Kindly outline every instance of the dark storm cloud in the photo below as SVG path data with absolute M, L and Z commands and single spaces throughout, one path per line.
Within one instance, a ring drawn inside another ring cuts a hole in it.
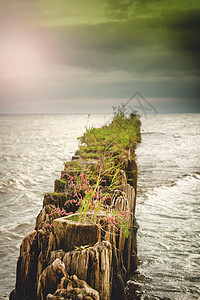
M 52 42 L 51 49 L 55 47 L 54 58 L 58 63 L 79 67 L 104 71 L 115 70 L 121 70 L 131 72 L 162 72 L 166 74 L 170 72 L 178 72 L 193 69 L 196 71 L 197 65 L 192 61 L 193 49 L 191 46 L 183 46 L 184 42 L 188 36 L 192 35 L 193 30 L 184 31 L 180 27 L 179 23 L 171 22 L 169 27 L 169 20 L 168 16 L 164 19 L 159 19 L 149 18 L 146 20 L 138 19 L 125 22 L 111 22 L 103 24 L 75 26 L 67 26 L 55 28 L 47 28 L 45 35 L 50 35 Z M 193 36 L 192 42 L 195 43 L 196 38 Z M 184 54 L 185 51 L 192 52 L 187 55 Z
M 128 14 L 130 9 L 131 9 L 134 3 L 134 0 L 126 0 L 128 1 L 120 0 L 105 0 L 105 2 L 107 5 L 108 12 L 107 10 L 108 15 L 119 19 L 127 17 Z
M 28 77 L 23 77 L 20 86 L 17 82 L 14 88 L 10 90 L 9 77 L 6 86 L 3 72 L 0 67 L 0 82 L 3 98 L 20 100 L 21 98 L 34 100 L 47 99 L 52 103 L 60 100 L 64 103 L 70 99 L 83 98 L 98 99 L 118 99 L 130 96 L 135 91 L 140 91 L 145 97 L 154 98 L 184 99 L 184 103 L 190 102 L 195 108 L 199 107 L 198 103 L 199 93 L 199 63 L 198 59 L 200 44 L 198 36 L 200 27 L 199 20 L 200 5 L 198 1 L 165 0 L 94 0 L 68 1 L 62 0 L 24 1 L 10 0 L 7 11 L 1 13 L 5 25 L 0 28 L 17 28 L 18 22 L 26 30 L 31 39 L 37 42 L 40 52 L 44 54 L 44 68 Z M 177 100 L 177 108 L 181 102 Z M 9 71 L 9 76 L 13 75 Z
M 52 25 L 44 26 L 38 25 L 38 31 L 43 39 L 44 48 L 49 49 L 46 53 L 47 57 L 55 63 L 79 67 L 94 70 L 106 71 L 113 70 L 121 70 L 131 72 L 159 72 L 168 73 L 176 68 L 176 72 L 191 70 L 197 71 L 197 64 L 191 59 L 197 57 L 200 45 L 198 37 L 199 23 L 199 11 L 189 6 L 187 10 L 185 8 L 185 3 L 189 4 L 189 0 L 184 3 L 177 1 L 172 1 L 150 0 L 146 1 L 132 0 L 106 0 L 107 8 L 110 14 L 114 16 L 116 12 L 126 12 L 130 15 L 123 21 L 117 19 L 114 21 L 105 20 L 101 23 L 93 24 L 69 25 L 57 26 L 52 20 Z M 53 16 L 55 19 L 56 11 L 53 14 L 53 7 L 61 10 L 62 6 L 66 16 L 70 15 L 70 10 L 66 10 L 68 4 L 61 0 L 57 6 L 53 1 L 46 1 L 50 4 L 46 8 L 44 16 Z M 14 1 L 15 5 L 24 10 L 29 7 L 24 1 Z M 38 15 L 38 8 L 35 4 L 33 7 L 33 14 Z M 173 5 L 180 2 L 179 8 L 172 9 Z M 175 58 L 174 64 L 173 57 Z
M 198 67 L 199 69 L 200 61 L 199 59 L 200 55 L 200 41 L 199 37 L 200 27 L 200 9 L 198 10 L 193 10 L 177 14 L 176 13 L 176 18 L 171 18 L 171 22 L 169 24 L 168 22 L 168 27 L 173 33 L 174 31 L 174 37 L 172 41 L 172 46 L 176 48 L 177 49 L 188 52 L 188 56 L 189 54 L 194 60 L 197 69 Z

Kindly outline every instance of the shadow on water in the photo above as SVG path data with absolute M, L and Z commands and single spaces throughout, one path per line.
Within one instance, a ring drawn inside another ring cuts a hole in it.
M 127 282 L 125 290 L 126 298 L 128 300 L 137 300 L 148 299 L 143 297 L 146 289 L 146 287 L 151 281 L 151 279 L 139 273 L 141 272 L 137 271 L 135 273 L 129 281 Z M 141 265 L 141 262 L 140 263 Z

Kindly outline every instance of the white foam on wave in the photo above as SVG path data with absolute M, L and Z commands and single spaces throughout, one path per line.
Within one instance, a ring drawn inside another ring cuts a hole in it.
M 7 239 L 12 240 L 13 237 L 21 238 L 24 236 L 12 230 L 7 229 L 2 225 L 0 225 L 0 232 L 1 234 L 6 236 Z

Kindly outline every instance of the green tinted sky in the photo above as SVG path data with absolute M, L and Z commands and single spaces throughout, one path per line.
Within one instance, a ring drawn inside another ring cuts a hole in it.
M 192 1 L 132 0 L 127 1 L 115 0 L 95 0 L 19 1 L 10 0 L 8 6 L 7 1 L 0 0 L 0 108 L 2 112 L 112 112 L 112 106 L 124 102 L 136 92 L 140 92 L 159 112 L 200 112 L 199 95 L 199 57 L 200 1 Z

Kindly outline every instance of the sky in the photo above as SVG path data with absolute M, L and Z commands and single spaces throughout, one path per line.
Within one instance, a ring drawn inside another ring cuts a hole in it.
M 142 106 L 146 112 L 170 113 L 200 112 L 200 41 L 199 37 L 200 23 L 200 1 L 183 0 L 57 0 L 0 0 L 0 113 L 111 113 L 113 106 L 118 106 L 122 103 L 126 104 L 130 109 L 140 111 Z

